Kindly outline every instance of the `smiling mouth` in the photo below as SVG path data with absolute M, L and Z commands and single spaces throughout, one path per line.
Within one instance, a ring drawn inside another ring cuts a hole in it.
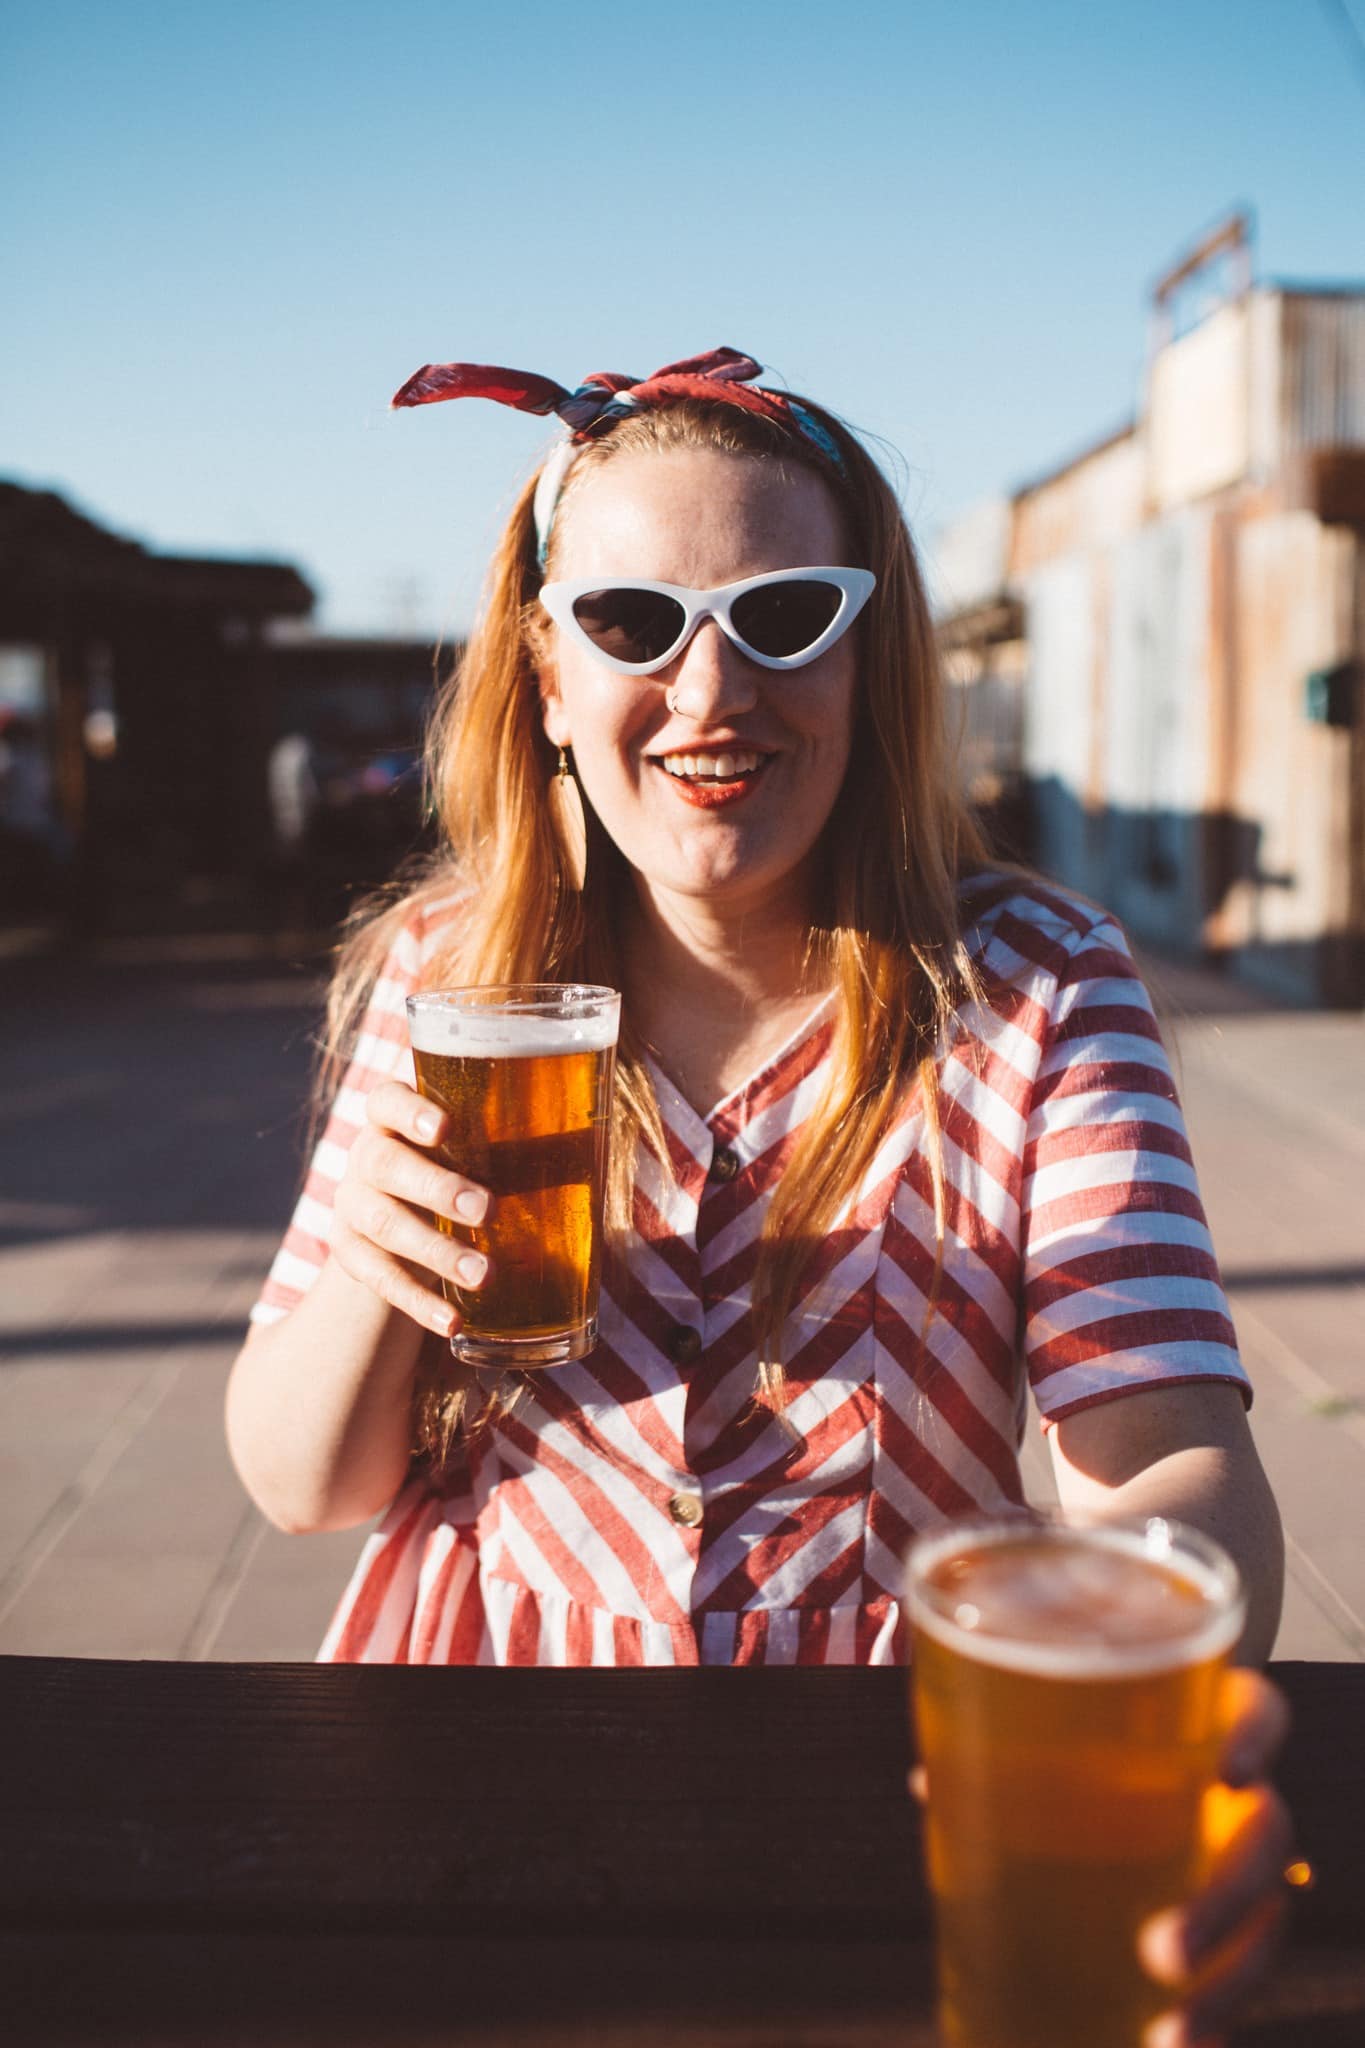
M 772 757 L 754 750 L 736 749 L 714 751 L 677 752 L 651 757 L 656 765 L 674 781 L 715 786 L 742 783 L 756 779 Z
M 713 750 L 677 751 L 649 757 L 652 765 L 666 778 L 672 794 L 693 807 L 715 810 L 741 803 L 758 786 L 775 756 L 755 750 L 733 747 Z

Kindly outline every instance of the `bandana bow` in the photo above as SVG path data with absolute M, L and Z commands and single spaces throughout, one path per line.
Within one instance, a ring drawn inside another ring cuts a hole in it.
M 577 446 L 603 433 L 613 422 L 637 410 L 685 398 L 718 399 L 795 428 L 839 471 L 844 461 L 835 440 L 809 410 L 785 395 L 753 384 L 762 367 L 753 358 L 726 346 L 667 365 L 641 381 L 619 373 L 594 373 L 572 390 L 548 378 L 501 367 L 463 363 L 425 366 L 406 381 L 390 402 L 393 410 L 466 397 L 480 397 L 537 415 L 557 414 L 569 429 L 569 436 L 544 465 L 536 488 L 534 511 L 538 558 L 544 567 L 557 500 Z
M 619 373 L 594 373 L 572 390 L 546 377 L 493 366 L 459 363 L 424 366 L 401 387 L 390 403 L 395 410 L 464 397 L 481 397 L 536 415 L 558 414 L 576 441 L 588 440 L 631 411 L 674 399 L 690 397 L 722 399 L 771 418 L 798 425 L 806 433 L 810 416 L 779 393 L 749 386 L 762 370 L 753 358 L 726 346 L 667 365 L 640 381 Z

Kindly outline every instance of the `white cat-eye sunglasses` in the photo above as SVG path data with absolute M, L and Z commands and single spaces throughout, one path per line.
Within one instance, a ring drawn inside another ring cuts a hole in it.
M 641 676 L 653 675 L 675 659 L 704 619 L 713 618 L 742 655 L 772 670 L 794 669 L 814 661 L 839 639 L 856 618 L 875 588 L 876 575 L 864 569 L 841 567 L 799 567 L 754 576 L 718 588 L 701 590 L 638 578 L 587 578 L 546 583 L 539 592 L 542 605 L 561 630 L 577 638 L 596 659 L 619 673 Z

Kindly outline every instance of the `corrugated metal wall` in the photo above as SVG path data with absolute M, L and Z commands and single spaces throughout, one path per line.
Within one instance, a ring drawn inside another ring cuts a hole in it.
M 1280 405 L 1282 462 L 1309 448 L 1365 446 L 1365 296 L 1319 297 L 1284 294 L 1282 300 Z
M 1212 945 L 1236 951 L 1250 973 L 1296 996 L 1340 995 L 1365 978 L 1365 879 L 1352 873 L 1365 837 L 1365 767 L 1353 770 L 1351 733 L 1311 722 L 1304 697 L 1309 670 L 1365 659 L 1357 585 L 1365 586 L 1365 535 L 1297 509 L 1290 484 L 1298 458 L 1311 450 L 1365 448 L 1365 294 L 1299 294 L 1264 287 L 1226 305 L 1154 358 L 1141 423 L 1014 497 L 1006 583 L 1026 611 L 1027 667 L 1021 757 L 1034 802 L 1036 859 L 1043 868 L 1114 908 L 1139 937 L 1191 951 Z M 998 505 L 960 552 L 998 535 Z M 989 673 L 988 650 L 976 650 L 976 675 Z
M 1036 859 L 1047 872 L 1069 879 L 1088 892 L 1093 850 L 1084 802 L 1094 741 L 1091 683 L 1096 655 L 1091 559 L 1072 554 L 1039 568 L 1025 583 L 1030 665 L 1024 712 L 1023 757 L 1025 771 L 1034 792 Z
M 1246 872 L 1233 883 L 1217 925 L 1221 943 L 1243 947 L 1303 947 L 1344 926 L 1349 915 L 1350 734 L 1308 721 L 1304 706 L 1304 682 L 1311 669 L 1328 666 L 1350 652 L 1347 610 L 1358 543 L 1346 529 L 1325 529 L 1306 512 L 1244 520 L 1236 535 L 1235 599 L 1237 655 L 1233 786 L 1234 808 L 1255 833 Z
M 1201 820 L 1208 810 L 1208 606 L 1210 514 L 1204 507 L 1184 509 L 1131 535 L 1114 550 L 1102 774 L 1106 812 L 1104 873 L 1100 892 L 1134 929 L 1171 945 L 1198 943 L 1206 890 Z

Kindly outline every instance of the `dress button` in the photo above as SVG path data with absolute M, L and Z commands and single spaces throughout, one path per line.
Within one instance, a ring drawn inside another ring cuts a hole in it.
M 717 1149 L 714 1153 L 709 1172 L 709 1178 L 715 1182 L 724 1183 L 733 1182 L 740 1170 L 740 1162 L 735 1152 L 723 1147 Z
M 700 1355 L 703 1345 L 701 1332 L 683 1323 L 674 1326 L 668 1341 L 669 1356 L 676 1364 L 687 1364 L 692 1362 Z
M 680 1492 L 671 1497 L 668 1510 L 675 1523 L 687 1528 L 695 1528 L 703 1521 L 704 1505 L 700 1495 Z

